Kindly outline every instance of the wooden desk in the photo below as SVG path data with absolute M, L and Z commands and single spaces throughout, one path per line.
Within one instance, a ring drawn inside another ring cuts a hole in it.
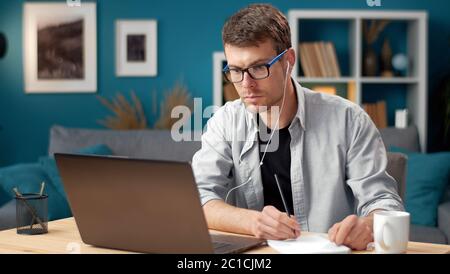
M 0 232 L 0 253 L 81 253 L 115 254 L 119 253 L 123 254 L 132 253 L 132 252 L 100 248 L 84 244 L 82 241 L 75 222 L 73 218 L 66 219 L 55 221 L 49 223 L 49 234 L 27 236 L 29 235 L 18 235 L 15 229 L 8 230 Z M 441 245 L 413 242 L 408 243 L 408 249 L 407 253 L 428 253 L 439 254 L 450 253 L 450 245 Z M 252 254 L 273 254 L 278 252 L 267 246 L 253 249 L 245 253 Z M 374 251 L 365 251 L 363 252 L 353 252 L 357 254 L 370 254 Z

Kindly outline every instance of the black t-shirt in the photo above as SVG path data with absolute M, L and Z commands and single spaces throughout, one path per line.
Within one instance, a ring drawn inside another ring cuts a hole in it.
M 263 187 L 264 201 L 264 205 L 272 205 L 282 212 L 286 212 L 283 203 L 274 175 L 276 173 L 289 211 L 292 215 L 294 213 L 290 173 L 291 160 L 290 145 L 291 137 L 288 129 L 289 125 L 284 128 L 278 130 L 279 138 L 279 145 L 277 150 L 270 152 L 270 146 L 263 160 L 263 164 L 261 167 L 261 171 Z M 268 136 L 265 141 L 260 139 L 262 135 L 258 134 L 260 153 L 260 160 L 262 159 L 264 152 L 264 148 L 263 144 L 267 144 Z M 258 124 L 260 131 L 264 132 L 271 133 L 270 127 L 268 129 L 258 115 Z M 278 133 L 275 131 L 274 136 Z

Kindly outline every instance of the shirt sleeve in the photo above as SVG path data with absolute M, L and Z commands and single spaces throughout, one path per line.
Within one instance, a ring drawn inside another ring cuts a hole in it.
M 379 132 L 370 118 L 365 112 L 362 111 L 357 114 L 350 132 L 348 136 L 349 140 L 349 144 L 347 152 L 347 161 L 346 165 L 347 185 L 352 189 L 355 199 L 356 212 L 358 216 L 365 216 L 369 215 L 371 211 L 378 209 L 385 210 L 393 210 L 404 211 L 403 203 L 397 191 L 397 181 L 386 172 L 387 162 L 387 155 L 386 150 Z
M 200 196 L 202 206 L 211 200 L 216 199 L 224 200 L 231 181 L 234 180 L 232 174 L 233 162 L 230 142 L 228 142 L 225 134 L 226 116 L 223 110 L 219 110 L 213 117 L 208 120 L 207 127 L 201 139 L 201 149 L 194 154 L 192 162 L 192 166 Z

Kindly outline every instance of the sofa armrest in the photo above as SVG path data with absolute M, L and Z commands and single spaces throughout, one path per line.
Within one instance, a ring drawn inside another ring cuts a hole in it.
M 410 127 L 402 129 L 391 127 L 380 129 L 380 133 L 387 150 L 392 146 L 394 146 L 406 149 L 410 151 L 419 152 L 420 148 L 418 130 L 416 126 L 410 126 Z
M 446 235 L 448 243 L 449 241 L 450 243 L 450 201 L 449 201 L 439 205 L 438 210 L 438 226 L 441 231 Z
M 388 152 L 387 155 L 388 160 L 388 164 L 386 168 L 387 173 L 395 179 L 397 183 L 397 191 L 403 201 L 405 201 L 406 180 L 407 162 L 407 156 L 402 153 L 398 153 Z

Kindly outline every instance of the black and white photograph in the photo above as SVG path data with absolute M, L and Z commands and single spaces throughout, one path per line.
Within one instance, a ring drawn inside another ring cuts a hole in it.
M 24 4 L 23 34 L 24 84 L 26 93 L 77 93 L 96 92 L 97 88 L 97 42 L 96 3 L 83 3 L 81 7 L 72 8 L 63 3 L 28 2 Z
M 157 20 L 116 20 L 116 76 L 121 77 L 153 77 L 157 76 Z
M 130 62 L 145 62 L 146 60 L 146 36 L 143 34 L 138 34 L 134 35 L 127 35 L 127 61 Z
M 70 21 L 59 18 L 51 22 L 46 22 L 38 23 L 38 79 L 84 79 L 84 64 L 83 53 L 84 49 L 83 36 L 83 26 L 84 22 L 83 18 L 76 18 Z

